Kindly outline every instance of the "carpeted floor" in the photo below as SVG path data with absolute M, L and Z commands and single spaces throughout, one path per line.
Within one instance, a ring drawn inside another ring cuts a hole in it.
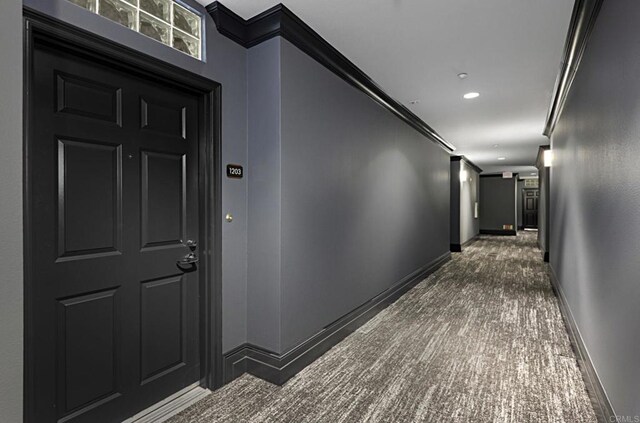
M 391 305 L 280 388 L 246 374 L 169 420 L 174 423 L 229 422 L 511 422 L 596 422 L 595 416 L 588 397 L 543 263 L 535 241 L 535 233 L 524 233 L 516 237 L 481 237 L 461 254 L 453 254 L 453 260 Z

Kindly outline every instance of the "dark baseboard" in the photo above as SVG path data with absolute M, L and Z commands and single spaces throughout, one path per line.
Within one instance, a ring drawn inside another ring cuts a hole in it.
M 525 227 L 523 226 L 518 226 L 517 230 L 518 229 L 520 231 L 524 231 L 525 229 Z
M 450 244 L 450 251 L 453 252 L 462 252 L 462 249 L 476 241 L 477 241 L 477 235 L 476 235 L 462 244 Z
M 224 383 L 228 383 L 246 372 L 280 386 L 365 323 L 451 259 L 451 253 L 448 252 L 409 275 L 391 287 L 334 322 L 306 341 L 284 354 L 278 354 L 250 344 L 244 344 L 225 354 L 223 371 Z
M 558 300 L 559 306 L 570 340 L 573 349 L 586 386 L 587 391 L 594 409 L 598 422 L 605 423 L 618 421 L 613 408 L 608 398 L 589 355 L 570 308 L 554 271 L 550 267 L 550 279 L 553 290 Z
M 480 229 L 480 234 L 489 235 L 513 236 L 517 235 L 517 231 L 515 230 L 509 230 L 489 229 Z
M 544 246 L 541 241 L 539 237 L 538 239 L 538 243 L 537 244 L 539 249 L 541 250 L 542 254 L 543 261 L 548 263 L 549 261 L 549 252 L 545 250 Z

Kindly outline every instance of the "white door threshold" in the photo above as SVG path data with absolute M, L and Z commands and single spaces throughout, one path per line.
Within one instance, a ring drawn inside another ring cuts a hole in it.
M 210 394 L 210 390 L 200 387 L 198 382 L 181 390 L 124 421 L 122 423 L 162 423 Z

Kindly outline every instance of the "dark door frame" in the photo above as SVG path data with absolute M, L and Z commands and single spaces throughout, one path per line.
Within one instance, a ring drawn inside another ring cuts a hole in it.
M 28 8 L 24 8 L 24 75 L 23 116 L 24 120 L 23 155 L 23 209 L 24 299 L 24 418 L 26 422 L 33 422 L 34 391 L 35 379 L 33 369 L 34 358 L 32 354 L 34 346 L 32 321 L 34 290 L 33 276 L 31 271 L 33 263 L 32 251 L 37 235 L 31 231 L 32 212 L 35 205 L 31 196 L 31 181 L 36 176 L 29 162 L 34 146 L 31 130 L 33 117 L 31 91 L 33 56 L 35 45 L 41 43 L 63 49 L 91 60 L 134 75 L 189 91 L 198 95 L 201 101 L 199 137 L 199 172 L 200 268 L 200 287 L 201 291 L 200 310 L 201 357 L 202 369 L 200 380 L 201 386 L 213 389 L 222 386 L 221 265 L 221 168 L 221 88 L 220 84 L 104 38 L 47 16 Z
M 527 229 L 527 227 L 525 224 L 525 220 L 526 200 L 526 192 L 529 191 L 533 191 L 537 190 L 539 194 L 539 188 L 527 187 L 523 187 L 522 190 L 522 196 L 521 213 L 522 225 L 523 229 Z M 538 209 L 538 217 L 539 215 L 539 207 Z M 539 225 L 536 225 L 536 229 L 537 229 Z

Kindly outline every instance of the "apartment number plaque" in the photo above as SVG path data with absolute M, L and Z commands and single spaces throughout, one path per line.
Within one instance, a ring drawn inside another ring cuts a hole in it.
M 227 176 L 228 178 L 232 178 L 241 179 L 243 176 L 243 167 L 239 165 L 233 164 L 227 164 Z

